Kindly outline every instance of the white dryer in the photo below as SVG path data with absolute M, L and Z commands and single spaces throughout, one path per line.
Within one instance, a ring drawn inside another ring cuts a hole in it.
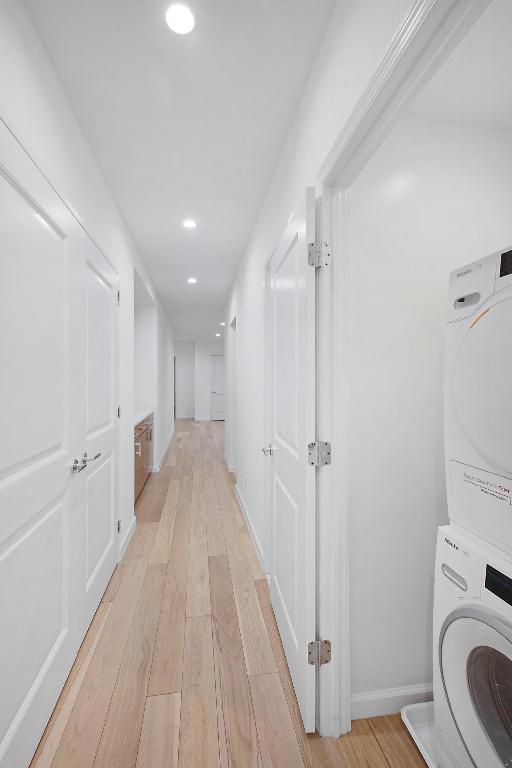
M 512 765 L 512 559 L 492 547 L 484 547 L 479 539 L 451 525 L 439 528 L 436 557 L 434 611 L 434 704 L 438 768 L 501 768 Z
M 445 444 L 449 514 L 452 521 L 512 554 L 512 250 L 505 250 L 486 257 L 454 272 L 450 275 L 446 347 L 445 382 Z

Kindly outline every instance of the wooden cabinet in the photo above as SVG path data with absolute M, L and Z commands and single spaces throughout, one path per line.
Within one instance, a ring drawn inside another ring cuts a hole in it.
M 153 442 L 152 438 L 153 430 L 153 417 L 150 416 L 140 422 L 135 426 L 134 433 L 134 481 L 135 485 L 134 489 L 135 501 L 138 498 L 152 469 Z

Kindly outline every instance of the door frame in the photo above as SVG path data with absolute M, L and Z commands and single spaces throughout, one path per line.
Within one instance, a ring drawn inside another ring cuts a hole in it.
M 404 18 L 373 77 L 337 138 L 316 176 L 317 210 L 317 239 L 331 244 L 331 262 L 329 267 L 320 269 L 317 281 L 317 420 L 320 439 L 332 442 L 332 465 L 318 472 L 318 563 L 317 570 L 318 618 L 318 636 L 332 641 L 332 659 L 329 665 L 319 668 L 317 698 L 317 722 L 320 735 L 336 737 L 351 730 L 349 563 L 350 558 L 348 468 L 348 378 L 345 374 L 345 363 L 348 353 L 348 259 L 349 188 L 413 100 L 437 71 L 488 6 L 492 0 L 416 0 Z

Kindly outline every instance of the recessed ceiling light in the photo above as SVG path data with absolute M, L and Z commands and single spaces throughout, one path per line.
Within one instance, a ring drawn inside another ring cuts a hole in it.
M 221 327 L 222 326 L 225 326 L 225 322 L 220 322 Z
M 214 334 L 217 336 L 215 337 L 220 337 L 221 334 L 219 333 Z
M 189 277 L 187 281 L 190 284 L 195 284 L 197 283 L 197 279 L 194 277 Z
M 196 228 L 197 224 L 195 220 L 191 219 L 185 219 L 182 223 L 183 227 L 188 229 L 192 229 Z
M 195 23 L 195 19 L 193 14 L 189 7 L 180 3 L 172 3 L 169 7 L 166 13 L 165 18 L 167 24 L 171 30 L 178 34 L 184 35 L 189 33 L 193 30 Z

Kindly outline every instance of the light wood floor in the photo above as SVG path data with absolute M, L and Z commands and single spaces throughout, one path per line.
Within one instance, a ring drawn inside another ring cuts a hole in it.
M 223 460 L 223 424 L 180 421 L 160 474 L 151 476 L 136 507 L 138 523 L 131 542 L 106 591 L 33 760 L 32 768 L 279 768 L 421 768 L 425 765 L 398 716 L 355 721 L 351 734 L 339 740 L 304 735 L 265 580 Z

